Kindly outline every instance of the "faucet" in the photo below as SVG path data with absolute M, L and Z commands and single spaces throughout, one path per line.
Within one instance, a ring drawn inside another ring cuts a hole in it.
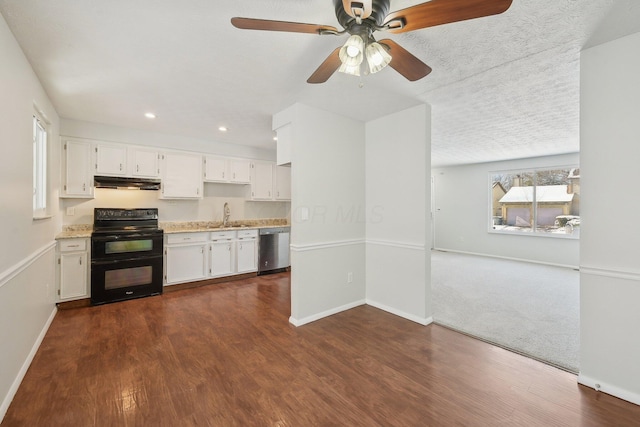
M 230 209 L 227 202 L 224 203 L 223 214 L 223 227 L 227 227 L 228 225 L 230 214 Z

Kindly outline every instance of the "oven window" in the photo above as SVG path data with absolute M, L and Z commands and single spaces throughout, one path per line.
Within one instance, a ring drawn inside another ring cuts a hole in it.
M 153 266 L 145 266 L 141 267 L 137 267 L 105 271 L 105 290 L 122 288 L 132 286 L 146 285 L 152 282 L 152 278 Z
M 135 240 L 119 241 L 105 242 L 105 254 L 112 254 L 125 253 L 136 252 L 151 251 L 153 248 L 153 239 L 146 239 L 144 240 Z

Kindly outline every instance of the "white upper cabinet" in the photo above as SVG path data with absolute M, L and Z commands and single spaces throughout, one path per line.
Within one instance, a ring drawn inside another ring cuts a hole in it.
M 282 200 L 284 201 L 291 200 L 291 167 L 283 166 L 276 166 L 275 169 L 274 194 L 274 198 L 277 200 Z
M 103 175 L 124 176 L 127 172 L 126 166 L 127 152 L 126 146 L 115 145 L 111 144 L 95 144 L 95 175 Z
M 202 159 L 201 155 L 181 153 L 166 153 L 162 155 L 161 179 L 162 183 L 162 188 L 160 197 L 164 199 L 195 199 L 202 198 L 203 194 L 202 165 Z
M 204 181 L 211 182 L 227 182 L 228 178 L 227 165 L 226 159 L 221 157 L 211 156 L 204 156 Z
M 134 147 L 129 150 L 130 154 L 131 176 L 138 177 L 157 178 L 159 175 L 159 155 L 158 151 L 151 148 L 147 149 L 143 148 Z
M 275 163 L 271 162 L 253 162 L 251 166 L 251 200 L 273 200 L 273 170 Z
M 204 163 L 204 181 L 209 182 L 248 184 L 250 183 L 250 161 L 245 159 L 237 159 L 214 156 L 205 156 Z
M 151 147 L 147 148 L 146 147 L 128 146 L 120 144 L 106 143 L 96 143 L 94 149 L 95 156 L 94 175 L 103 175 L 125 177 L 136 177 L 157 178 L 159 175 L 159 154 L 157 150 Z
M 240 183 L 249 184 L 251 181 L 251 161 L 244 159 L 228 159 L 227 163 L 229 167 L 230 182 L 235 183 Z
M 277 129 L 276 128 L 277 136 L 277 165 L 286 165 L 291 164 L 292 140 L 292 125 L 289 123 Z
M 64 182 L 63 186 L 62 197 L 77 198 L 93 198 L 93 183 L 92 158 L 91 153 L 92 147 L 90 143 L 82 141 L 67 140 L 63 140 L 63 162 Z

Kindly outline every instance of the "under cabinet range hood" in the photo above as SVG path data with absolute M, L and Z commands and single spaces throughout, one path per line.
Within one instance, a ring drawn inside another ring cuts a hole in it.
M 102 176 L 94 176 L 94 186 L 97 188 L 124 189 L 145 190 L 160 190 L 161 181 L 157 179 L 130 178 L 124 177 Z

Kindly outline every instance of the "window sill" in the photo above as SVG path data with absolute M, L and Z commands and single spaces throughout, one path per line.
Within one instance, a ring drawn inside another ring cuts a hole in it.
M 544 232 L 531 232 L 513 231 L 501 230 L 489 229 L 488 233 L 492 234 L 501 235 L 517 236 L 549 238 L 562 239 L 579 240 L 580 234 L 579 230 L 575 231 L 571 234 Z
M 43 215 L 41 216 L 33 216 L 33 221 L 36 221 L 49 219 L 53 218 L 53 215 Z

